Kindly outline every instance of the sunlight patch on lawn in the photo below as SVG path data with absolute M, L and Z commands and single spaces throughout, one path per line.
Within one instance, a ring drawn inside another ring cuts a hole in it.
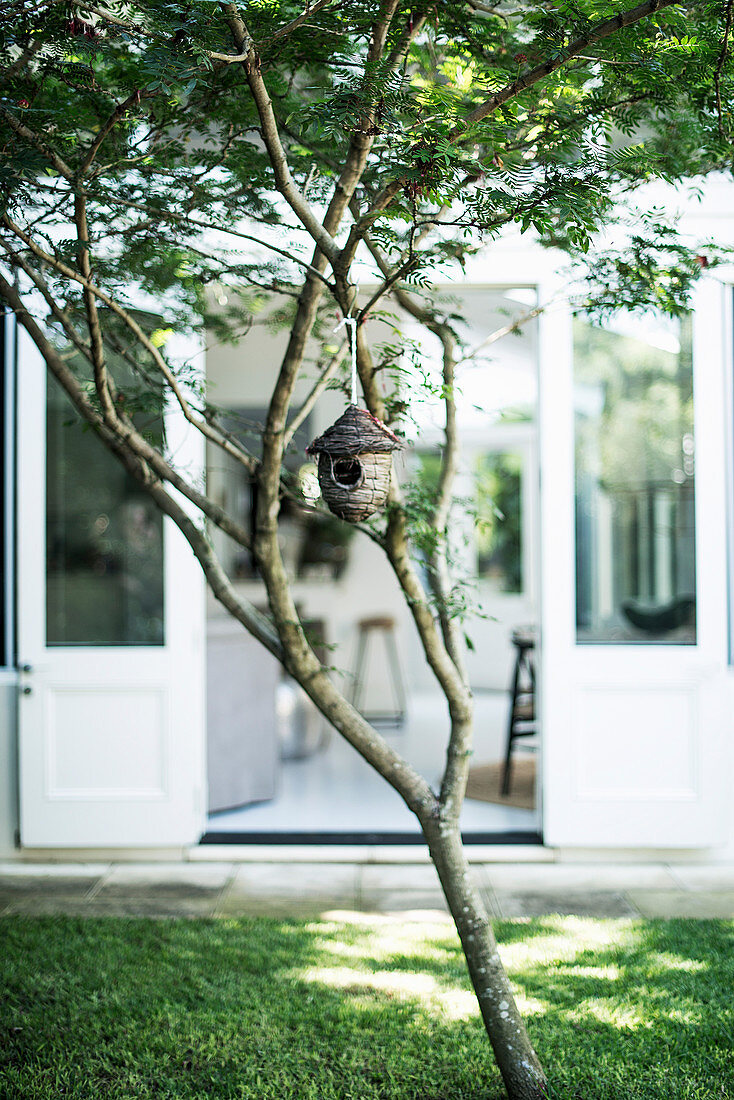
M 576 977 L 584 977 L 612 981 L 618 980 L 621 976 L 621 972 L 618 966 L 611 965 L 589 966 L 583 966 L 572 963 L 570 968 Z
M 445 942 L 446 926 L 420 922 L 401 921 L 375 922 L 365 922 L 368 934 L 355 936 L 353 942 L 347 942 L 345 934 L 349 935 L 350 930 L 344 928 L 344 922 L 319 926 L 316 942 L 320 950 L 328 954 L 353 958 L 390 960 L 397 956 L 419 956 L 443 964 L 454 961 L 458 937 L 450 945 Z
M 468 990 L 446 989 L 435 978 L 425 973 L 397 970 L 367 972 L 346 966 L 342 967 L 317 966 L 295 972 L 293 976 L 302 981 L 315 982 L 357 997 L 363 995 L 379 994 L 388 998 L 409 1001 L 417 1001 L 433 1015 L 449 1020 L 464 1020 L 479 1014 L 478 1005 L 474 993 Z
M 544 1015 L 548 1010 L 549 1006 L 548 1002 L 544 1002 L 535 997 L 529 995 L 525 995 L 520 989 L 515 992 L 515 1000 L 520 1013 L 525 1017 Z
M 652 1026 L 649 1017 L 649 1006 L 612 1003 L 607 999 L 585 999 L 575 1011 L 569 1014 L 569 1018 L 583 1024 L 588 1024 L 590 1016 L 600 1022 L 611 1026 L 618 1030 L 626 1030 L 631 1031 Z
M 695 973 L 707 970 L 709 965 L 706 962 L 699 960 L 687 958 L 681 958 L 672 954 L 658 952 L 650 955 L 650 962 L 653 967 L 657 964 L 658 972 L 662 972 L 668 970 L 678 970 Z
M 639 944 L 640 932 L 631 921 L 613 920 L 595 920 L 588 918 L 552 916 L 543 919 L 543 932 L 511 943 L 503 943 L 501 933 L 499 937 L 499 948 L 503 961 L 510 969 L 520 971 L 529 965 L 575 965 L 575 960 L 585 953 L 597 951 L 603 948 L 623 948 L 630 950 Z

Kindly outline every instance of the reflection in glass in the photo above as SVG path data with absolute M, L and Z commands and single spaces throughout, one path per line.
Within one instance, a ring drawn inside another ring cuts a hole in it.
M 518 453 L 496 452 L 483 455 L 477 465 L 477 523 L 476 536 L 478 577 L 491 582 L 496 591 L 507 593 L 521 593 L 523 589 L 522 564 L 522 458 Z
M 50 380 L 47 407 L 47 645 L 164 645 L 163 544 L 162 517 L 148 496 L 76 416 L 58 386 Z M 139 418 L 147 431 L 161 439 L 160 415 Z
M 577 603 L 577 637 L 580 642 L 660 642 L 691 644 L 696 642 L 693 399 L 690 318 L 682 321 L 619 314 L 600 328 L 582 319 L 574 323 Z

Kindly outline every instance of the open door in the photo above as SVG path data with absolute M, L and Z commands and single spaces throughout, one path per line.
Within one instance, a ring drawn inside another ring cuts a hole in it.
M 187 544 L 89 431 L 78 423 L 64 394 L 55 383 L 28 337 L 19 329 L 18 428 L 18 646 L 22 675 L 19 725 L 21 845 L 27 847 L 178 846 L 198 840 L 204 825 L 204 588 L 200 570 Z M 168 447 L 188 469 L 200 467 L 201 455 L 174 415 L 165 415 Z M 148 426 L 153 431 L 163 429 L 163 415 Z
M 540 416 L 542 559 L 542 675 L 544 838 L 553 846 L 672 847 L 711 846 L 726 840 L 725 803 L 731 797 L 728 761 L 733 722 L 727 706 L 725 379 L 725 298 L 722 286 L 709 278 L 700 286 L 692 319 L 676 324 L 621 315 L 600 326 L 585 325 L 558 308 L 541 319 Z

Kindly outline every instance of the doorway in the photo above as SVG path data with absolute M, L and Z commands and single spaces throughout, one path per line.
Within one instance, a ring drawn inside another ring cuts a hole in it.
M 452 518 L 457 564 L 474 610 L 466 622 L 469 670 L 476 703 L 475 765 L 461 821 L 468 843 L 540 842 L 537 707 L 528 737 L 513 741 L 513 773 L 508 795 L 499 791 L 508 732 L 515 656 L 513 630 L 537 628 L 539 549 L 539 483 L 537 439 L 538 343 L 533 286 L 461 288 L 463 360 L 458 401 L 464 443 Z M 366 842 L 421 843 L 417 824 L 397 794 L 321 718 L 300 690 L 283 676 L 276 662 L 211 603 L 209 615 L 209 738 L 210 811 L 205 843 Z M 304 619 L 325 645 L 326 660 L 349 695 L 357 661 L 361 624 L 373 616 L 390 623 L 389 631 L 373 632 L 366 665 L 361 670 L 361 708 L 367 713 L 392 708 L 395 691 L 390 644 L 394 642 L 407 701 L 405 721 L 379 724 L 380 732 L 434 785 L 439 784 L 449 727 L 448 709 L 424 660 L 411 616 L 380 550 L 358 533 L 347 540 L 315 539 L 311 521 L 294 513 L 286 518 L 283 551 L 291 571 L 294 596 Z M 211 349 L 206 372 L 217 393 L 228 396 L 233 424 L 252 434 L 263 406 L 237 385 L 230 349 Z M 440 453 L 441 429 L 416 401 L 412 444 L 397 461 L 399 478 L 428 477 Z M 225 506 L 248 510 L 252 488 L 216 454 L 209 455 L 209 488 Z M 328 392 L 312 414 L 307 432 L 290 461 L 300 473 L 306 444 L 341 413 L 341 395 Z M 219 548 L 243 596 L 262 606 L 265 594 L 250 565 L 223 543 Z M 267 362 L 278 353 L 261 331 L 253 333 L 252 361 Z M 436 366 L 436 348 L 427 343 L 421 358 L 427 372 Z M 332 544 L 332 559 L 321 550 L 321 542 Z M 406 336 L 419 340 L 406 322 Z

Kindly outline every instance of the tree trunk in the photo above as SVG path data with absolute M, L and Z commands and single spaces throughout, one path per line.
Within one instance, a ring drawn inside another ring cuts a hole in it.
M 474 884 L 461 839 L 458 822 L 448 824 L 436 819 L 423 823 L 423 831 L 451 913 L 460 937 L 470 976 L 478 1001 L 486 1030 L 510 1100 L 548 1100 L 547 1080 L 533 1048 L 515 1002 L 510 983 L 499 956 L 497 944 L 484 906 Z

